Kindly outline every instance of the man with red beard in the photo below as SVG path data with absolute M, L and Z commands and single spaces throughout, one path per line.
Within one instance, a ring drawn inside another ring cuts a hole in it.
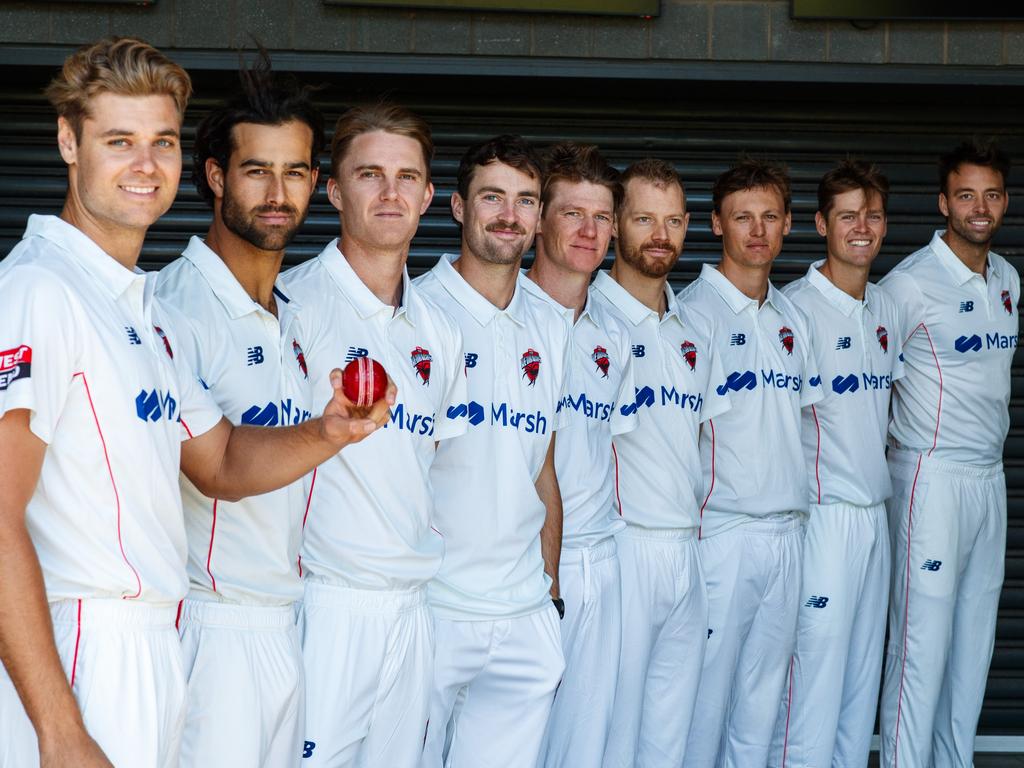
M 205 240 L 193 236 L 182 257 L 161 270 L 156 294 L 180 310 L 183 321 L 175 327 L 176 353 L 185 359 L 232 423 L 268 426 L 299 423 L 310 417 L 304 335 L 297 315 L 299 306 L 278 276 L 286 247 L 305 218 L 317 182 L 318 158 L 323 142 L 323 121 L 306 90 L 291 78 L 275 80 L 265 57 L 258 67 L 241 73 L 242 90 L 230 101 L 212 111 L 197 127 L 192 178 L 201 196 L 213 209 L 213 219 Z M 300 483 L 234 503 L 202 494 L 183 474 L 181 488 L 188 542 L 189 592 L 181 608 L 178 621 L 189 679 L 189 702 L 181 754 L 183 766 L 215 764 L 219 766 L 297 765 L 301 752 L 304 685 L 293 606 L 303 595 L 296 564 L 305 501 Z
M 614 439 L 616 510 L 627 525 L 616 536 L 621 569 L 622 613 L 621 653 L 613 719 L 603 764 L 609 768 L 679 766 L 684 762 L 687 735 L 694 710 L 706 640 L 707 602 L 698 548 L 699 502 L 704 496 L 698 447 L 701 423 L 729 409 L 729 398 L 715 389 L 723 378 L 714 347 L 710 323 L 680 307 L 666 279 L 680 256 L 689 219 L 683 184 L 676 170 L 667 162 L 650 159 L 634 163 L 623 173 L 624 198 L 616 216 L 616 257 L 610 272 L 599 272 L 592 289 L 593 304 L 622 322 L 628 330 L 635 380 L 637 429 Z

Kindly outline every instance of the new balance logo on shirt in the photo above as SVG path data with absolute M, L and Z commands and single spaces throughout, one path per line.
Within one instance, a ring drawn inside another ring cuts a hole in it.
M 632 345 L 632 355 L 637 358 L 643 358 L 645 355 L 645 345 Z
M 919 569 L 924 570 L 935 572 L 941 569 L 942 561 L 935 560 L 931 559 L 926 559 Z
M 847 336 L 843 336 L 838 338 L 835 348 L 837 350 L 845 350 L 850 349 L 852 344 L 851 337 Z
M 812 595 L 805 603 L 805 607 L 821 609 L 825 608 L 829 601 L 829 597 Z
M 368 357 L 368 350 L 365 348 L 350 346 L 347 351 L 345 362 L 350 362 L 355 359 L 361 357 Z
M 255 346 L 247 348 L 247 366 L 261 365 L 265 359 L 262 346 Z
M 133 345 L 141 345 L 141 340 L 137 332 L 134 327 L 130 326 L 125 326 L 124 329 L 128 337 L 129 343 Z
M 745 345 L 746 341 L 745 334 L 741 333 L 733 333 L 730 337 L 730 346 L 740 346 Z
M 472 368 L 476 366 L 479 357 L 477 353 L 471 353 L 467 352 L 464 356 L 465 366 L 467 368 Z
M 961 301 L 959 305 L 959 312 L 962 313 L 972 312 L 974 308 L 974 302 L 970 300 Z

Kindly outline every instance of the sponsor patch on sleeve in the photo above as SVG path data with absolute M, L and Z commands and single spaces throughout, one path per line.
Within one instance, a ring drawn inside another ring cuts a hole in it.
M 11 383 L 19 379 L 31 377 L 31 359 L 32 349 L 26 345 L 22 345 L 11 349 L 0 351 L 0 391 L 6 390 Z

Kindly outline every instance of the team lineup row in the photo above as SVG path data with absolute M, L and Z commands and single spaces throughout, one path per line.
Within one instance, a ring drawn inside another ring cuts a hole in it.
M 885 236 L 889 181 L 870 163 L 846 159 L 821 179 L 815 223 L 826 257 L 781 291 L 768 278 L 790 227 L 790 182 L 781 166 L 743 159 L 714 182 L 712 224 L 723 254 L 677 296 L 667 286 L 689 226 L 684 182 L 669 162 L 647 158 L 617 172 L 593 146 L 564 142 L 540 152 L 518 136 L 499 136 L 465 151 L 450 204 L 462 245 L 413 282 L 405 269 L 411 241 L 433 197 L 430 126 L 403 107 L 384 103 L 350 109 L 334 127 L 326 189 L 341 231 L 316 257 L 281 274 L 285 250 L 309 212 L 326 131 L 309 89 L 261 63 L 241 73 L 239 94 L 210 112 L 195 133 L 193 182 L 213 212 L 211 227 L 158 274 L 136 268 L 146 231 L 173 203 L 181 170 L 180 124 L 192 88 L 186 72 L 141 40 L 107 38 L 72 55 L 48 89 L 69 187 L 61 216 L 31 216 L 21 243 L 0 263 L 0 612 L 0 766 L 59 766 L 669 767 L 866 765 L 880 688 L 883 766 L 969 765 L 993 644 L 1005 549 L 1006 496 L 1002 465 L 1020 290 L 1018 273 L 989 247 L 1007 209 L 1008 158 L 996 147 L 968 141 L 939 160 L 938 206 L 947 226 L 874 286 L 867 276 Z M 385 398 L 362 408 L 344 396 L 339 367 L 360 356 L 379 360 L 390 376 Z M 612 269 L 598 271 L 614 242 Z

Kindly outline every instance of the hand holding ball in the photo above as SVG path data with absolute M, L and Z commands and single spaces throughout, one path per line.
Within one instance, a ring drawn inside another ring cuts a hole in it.
M 342 373 L 342 392 L 356 407 L 367 408 L 385 396 L 388 381 L 388 377 L 382 365 L 377 361 L 367 357 L 358 357 L 347 364 Z

